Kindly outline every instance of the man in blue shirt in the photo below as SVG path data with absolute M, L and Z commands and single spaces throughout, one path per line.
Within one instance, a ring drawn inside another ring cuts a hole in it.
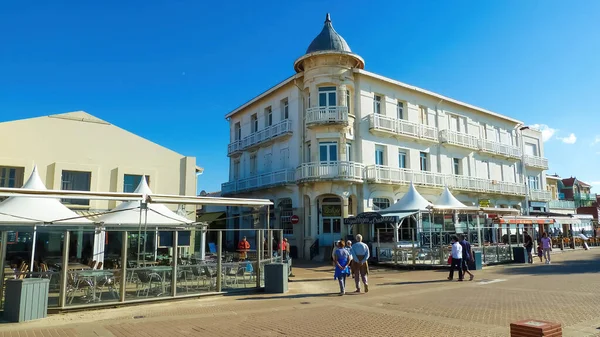
M 464 235 L 462 233 L 459 237 L 459 244 L 461 245 L 462 249 L 462 265 L 463 273 L 468 275 L 469 273 L 470 277 L 469 281 L 472 281 L 474 279 L 474 275 L 470 272 L 468 267 L 468 263 L 474 261 L 474 255 L 470 243 L 466 240 Z

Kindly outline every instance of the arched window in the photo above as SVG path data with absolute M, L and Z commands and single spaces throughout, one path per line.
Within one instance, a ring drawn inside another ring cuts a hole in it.
M 291 222 L 291 216 L 293 215 L 293 211 L 292 202 L 291 198 L 284 198 L 279 201 L 278 206 L 279 211 L 280 227 L 283 231 L 284 235 L 293 235 L 293 226 Z
M 390 199 L 386 198 L 373 198 L 373 210 L 375 211 L 379 210 L 383 210 L 390 207 L 391 201 L 390 203 Z

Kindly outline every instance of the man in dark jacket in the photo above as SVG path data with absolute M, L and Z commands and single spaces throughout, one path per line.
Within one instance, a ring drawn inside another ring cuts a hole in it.
M 465 238 L 465 236 L 461 234 L 459 237 L 459 243 L 462 247 L 462 267 L 463 273 L 471 275 L 469 281 L 472 281 L 474 279 L 474 275 L 470 272 L 468 266 L 469 262 L 473 262 L 474 260 L 474 256 L 471 245 L 470 244 Z

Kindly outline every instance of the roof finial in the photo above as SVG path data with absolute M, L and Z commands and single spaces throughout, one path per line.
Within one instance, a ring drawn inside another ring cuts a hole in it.
M 329 23 L 327 22 L 331 23 L 330 14 L 328 13 L 327 12 L 326 17 L 325 23 Z

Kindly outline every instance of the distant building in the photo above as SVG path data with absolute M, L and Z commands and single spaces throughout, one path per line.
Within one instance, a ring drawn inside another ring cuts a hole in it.
M 548 167 L 540 132 L 525 127 L 519 120 L 364 70 L 365 62 L 334 29 L 328 14 L 321 32 L 310 44 L 306 52 L 294 62 L 295 74 L 227 114 L 230 130 L 228 153 L 230 160 L 230 180 L 222 185 L 222 195 L 271 199 L 275 205 L 271 218 L 273 227 L 283 229 L 291 244 L 303 256 L 308 258 L 310 249 L 318 240 L 319 246 L 331 246 L 332 241 L 351 234 L 343 224 L 343 218 L 363 212 L 387 208 L 405 193 L 411 180 L 428 201 L 434 201 L 447 184 L 458 199 L 467 205 L 504 208 L 535 207 L 536 203 L 546 204 L 552 197 L 546 189 L 545 171 Z M 240 216 L 241 209 L 229 208 L 229 228 L 253 228 L 256 218 Z M 292 224 L 292 215 L 300 217 L 298 224 Z

